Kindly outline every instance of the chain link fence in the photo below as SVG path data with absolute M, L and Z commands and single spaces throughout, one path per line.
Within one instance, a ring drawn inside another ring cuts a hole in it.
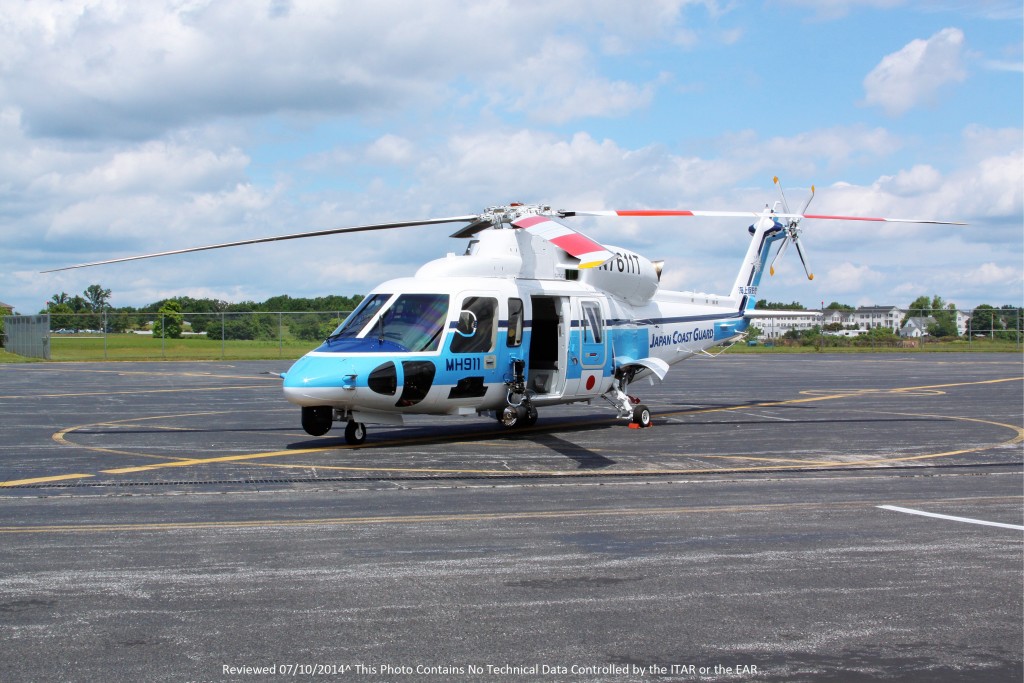
M 8 353 L 57 361 L 134 360 L 200 360 L 295 359 L 317 346 L 344 320 L 349 311 L 305 312 L 227 312 L 166 314 L 117 312 L 4 317 L 4 344 Z M 842 312 L 846 319 L 832 311 L 794 311 L 786 318 L 755 320 L 745 343 L 738 344 L 730 351 L 785 352 L 802 347 L 816 350 L 991 351 L 1024 351 L 1023 309 L 1003 309 L 885 311 L 872 318 L 862 310 Z
M 52 360 L 168 360 L 295 359 L 314 348 L 328 336 L 350 312 L 346 311 L 324 312 L 231 312 L 164 314 L 142 313 L 71 314 L 53 315 L 50 322 L 51 356 Z

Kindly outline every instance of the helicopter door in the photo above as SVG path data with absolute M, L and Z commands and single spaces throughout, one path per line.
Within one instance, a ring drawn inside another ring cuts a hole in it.
M 579 341 L 573 340 L 571 354 L 578 359 L 580 376 L 574 393 L 578 396 L 588 396 L 604 392 L 603 378 L 607 352 L 605 321 L 600 301 L 594 300 L 579 300 L 577 312 Z M 578 342 L 578 354 L 574 351 Z M 574 328 L 573 333 L 578 334 Z
M 568 309 L 568 300 L 556 297 L 531 296 L 532 317 L 529 352 L 529 367 L 527 381 L 528 389 L 534 392 L 539 397 L 561 397 L 565 387 L 566 347 L 569 336 L 566 334 L 561 315 L 563 308 Z

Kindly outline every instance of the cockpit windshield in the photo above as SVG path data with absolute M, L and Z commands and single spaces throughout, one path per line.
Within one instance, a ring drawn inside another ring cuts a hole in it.
M 390 306 L 386 306 L 392 295 L 388 294 L 376 294 L 364 300 L 331 336 L 328 341 L 345 338 L 376 339 L 381 343 L 388 342 L 410 352 L 435 351 L 438 347 L 443 334 L 449 306 L 449 296 L 445 294 L 402 294 L 396 297 Z
M 364 299 L 353 312 L 349 314 L 327 339 L 331 340 L 342 338 L 356 338 L 363 329 L 387 301 L 391 298 L 392 294 L 375 294 Z

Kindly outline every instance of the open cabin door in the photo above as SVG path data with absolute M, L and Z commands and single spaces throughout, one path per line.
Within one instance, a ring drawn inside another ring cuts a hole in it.
M 536 394 L 535 398 L 542 401 L 546 398 L 560 398 L 565 392 L 567 373 L 568 343 L 570 336 L 567 331 L 567 322 L 569 314 L 569 299 L 564 297 L 551 296 L 531 296 L 531 310 L 532 308 L 527 388 Z

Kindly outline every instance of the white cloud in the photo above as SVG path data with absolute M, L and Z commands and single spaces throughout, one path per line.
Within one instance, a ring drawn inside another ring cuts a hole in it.
M 764 291 L 771 299 L 832 300 L 831 287 L 860 285 L 884 300 L 896 271 L 947 296 L 981 296 L 971 282 L 999 282 L 1021 260 L 1022 131 L 996 107 L 974 104 L 958 119 L 935 116 L 922 131 L 880 127 L 874 110 L 850 109 L 848 96 L 789 99 L 792 84 L 856 73 L 843 92 L 858 88 L 863 65 L 764 60 L 764 37 L 784 35 L 796 55 L 813 45 L 800 21 L 780 25 L 777 7 L 738 9 L 733 3 L 662 0 L 634 4 L 611 0 L 436 1 L 332 4 L 299 2 L 219 3 L 201 0 L 136 3 L 38 0 L 0 23 L 0 299 L 42 301 L 61 288 L 76 293 L 95 280 L 140 304 L 152 293 L 216 291 L 235 299 L 268 295 L 363 291 L 385 277 L 411 273 L 423 262 L 465 245 L 447 241 L 448 227 L 267 245 L 54 276 L 2 279 L 7 274 L 86 260 L 319 228 L 468 213 L 509 201 L 548 202 L 560 208 L 758 209 L 777 198 L 770 176 L 780 175 L 792 203 L 799 205 L 812 181 L 820 185 L 813 211 L 970 220 L 968 229 L 807 222 L 804 242 L 818 277 L 808 284 L 793 253 Z M 668 260 L 665 283 L 680 288 L 720 291 L 731 283 L 748 238 L 744 220 L 573 220 L 596 238 Z M 942 32 L 888 56 L 889 81 L 879 76 L 875 97 L 910 81 L 903 107 L 924 104 L 962 72 L 968 58 L 962 35 Z M 741 62 L 764 88 L 751 107 L 749 81 L 722 82 Z M 838 0 L 813 5 L 840 14 L 866 3 Z M 972 43 L 990 45 L 975 23 Z M 979 68 L 978 80 L 1001 75 Z M 949 142 L 963 128 L 961 146 Z
M 866 265 L 856 265 L 847 261 L 828 268 L 823 278 L 827 283 L 828 290 L 841 294 L 857 293 L 865 290 L 868 286 L 882 278 L 882 274 Z
M 1016 285 L 1018 289 L 1024 280 L 1024 271 L 1021 267 L 1001 266 L 992 262 L 983 264 L 964 273 L 963 277 L 974 284 L 987 287 L 994 286 L 1012 287 Z
M 267 115 L 383 115 L 397 107 L 434 108 L 464 89 L 543 121 L 565 121 L 582 116 L 617 116 L 649 103 L 655 85 L 605 77 L 595 67 L 601 44 L 614 43 L 624 53 L 653 41 L 671 41 L 691 0 L 666 0 L 640 8 L 632 3 L 543 2 L 481 3 L 468 0 L 398 1 L 383 3 L 275 3 L 161 2 L 127 3 L 99 0 L 76 2 L 42 0 L 23 6 L 0 23 L 0 104 L 19 108 L 25 126 L 33 135 L 57 137 L 149 138 L 214 117 L 249 117 Z
M 394 134 L 386 134 L 373 142 L 366 150 L 366 158 L 371 161 L 390 164 L 399 164 L 408 163 L 412 158 L 415 150 L 414 145 L 410 140 Z
M 888 55 L 864 78 L 865 100 L 867 104 L 880 106 L 890 115 L 898 116 L 919 105 L 935 103 L 941 89 L 948 84 L 965 81 L 967 75 L 963 63 L 964 34 L 959 28 L 945 28 L 925 40 L 914 40 L 898 51 Z
M 783 0 L 785 4 L 804 6 L 814 10 L 817 20 L 835 20 L 846 16 L 851 10 L 860 7 L 889 8 L 903 4 L 906 0 Z
M 876 184 L 884 191 L 890 192 L 896 195 L 911 196 L 935 190 L 941 185 L 942 179 L 940 172 L 931 166 L 922 164 L 915 166 L 909 170 L 903 170 L 894 176 L 883 176 Z

